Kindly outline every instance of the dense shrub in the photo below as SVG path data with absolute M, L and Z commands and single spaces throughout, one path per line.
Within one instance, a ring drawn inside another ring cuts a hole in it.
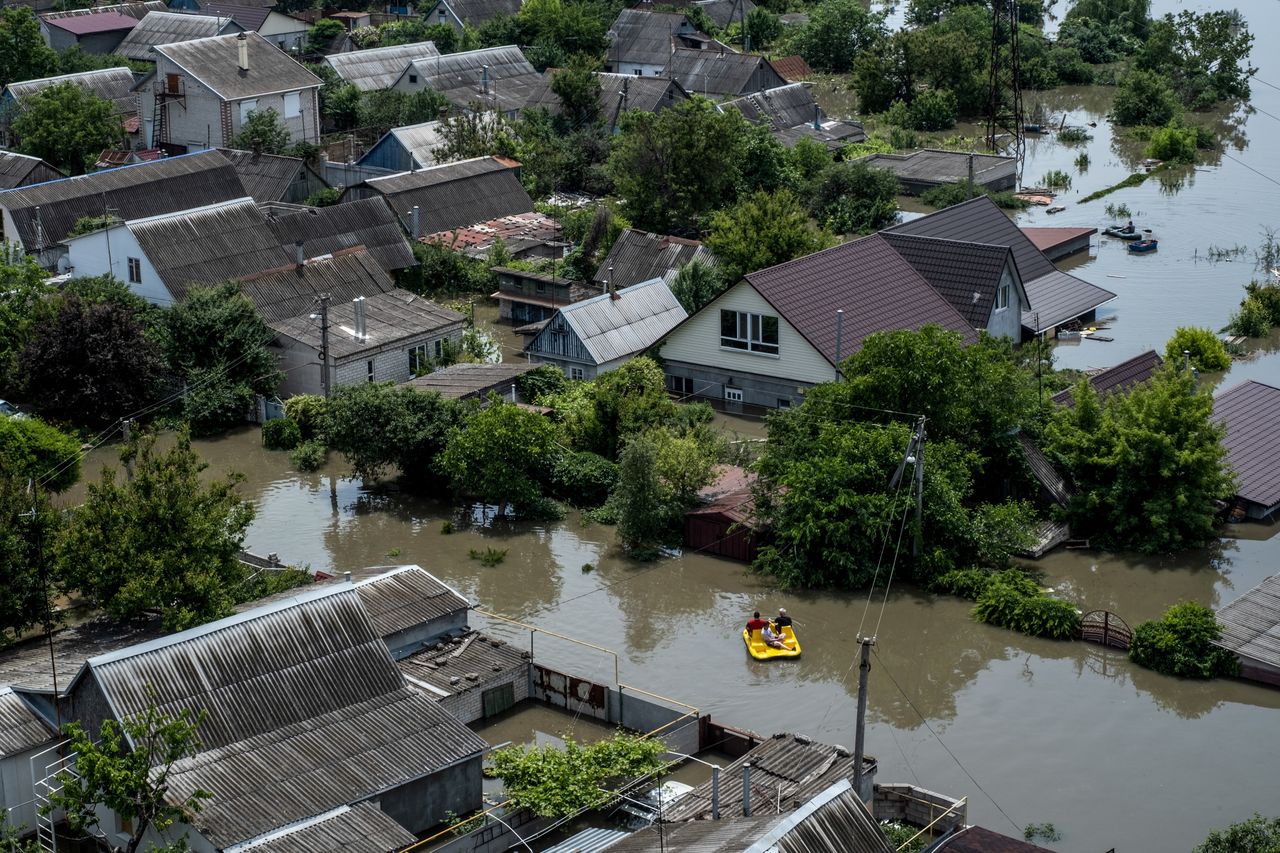
M 1149 125 L 1154 126 L 1164 126 L 1181 114 L 1181 106 L 1176 95 L 1161 76 L 1151 73 L 1134 69 L 1121 78 L 1115 95 L 1111 114 L 1114 121 L 1121 126 Z
M 1160 620 L 1143 622 L 1135 630 L 1129 652 L 1130 659 L 1140 665 L 1167 675 L 1204 679 L 1237 674 L 1239 669 L 1238 659 L 1231 653 L 1212 644 L 1221 637 L 1221 630 L 1211 609 L 1195 602 L 1183 602 L 1167 609 Z
M 319 437 L 325 411 L 325 398 L 319 395 L 296 395 L 286 400 L 284 404 L 286 418 L 297 424 L 303 441 Z
M 618 465 L 598 454 L 582 451 L 561 454 L 551 471 L 551 485 L 556 496 L 575 506 L 584 507 L 598 507 L 606 501 L 618 478 Z
M 297 423 L 287 417 L 270 420 L 262 425 L 262 441 L 265 448 L 271 450 L 290 450 L 297 446 L 302 440 L 301 432 Z
M 1147 157 L 1164 161 L 1187 164 L 1195 162 L 1197 153 L 1197 131 L 1193 128 L 1188 128 L 1172 123 L 1164 127 L 1153 129 L 1145 150 Z
M 972 600 L 978 599 L 986 588 L 992 577 L 992 573 L 986 570 L 974 568 L 952 570 L 936 577 L 930 584 L 930 589 L 936 592 L 948 594 Z
M 1249 296 L 1242 302 L 1240 307 L 1232 316 L 1226 328 L 1231 333 L 1248 337 L 1258 338 L 1267 336 L 1271 331 L 1272 323 L 1265 305 L 1260 300 L 1253 296 Z
M 325 463 L 327 456 L 327 449 L 322 442 L 313 439 L 303 441 L 290 451 L 289 458 L 292 465 L 300 471 L 307 472 L 318 470 Z
M 62 492 L 78 481 L 81 472 L 79 443 L 75 437 L 65 433 L 37 418 L 0 417 L 0 462 L 4 462 L 4 471 L 24 483 L 27 477 L 37 480 L 44 489 L 55 492 Z
M 1008 570 L 991 576 L 979 595 L 973 611 L 974 618 L 980 621 L 1021 632 L 1025 634 L 1053 639 L 1067 639 L 1075 636 L 1079 626 L 1079 616 L 1074 607 L 1068 603 L 1051 597 L 1042 592 L 1036 583 L 1018 570 Z
M 1165 358 L 1169 363 L 1182 364 L 1183 352 L 1189 352 L 1191 365 L 1200 371 L 1221 371 L 1230 367 L 1231 361 L 1221 340 L 1209 329 L 1190 327 L 1179 327 L 1166 346 Z
M 954 94 L 946 90 L 930 90 L 920 94 L 909 103 L 902 101 L 894 101 L 884 115 L 884 121 L 895 127 L 919 131 L 933 131 L 949 129 L 955 125 L 957 106 Z

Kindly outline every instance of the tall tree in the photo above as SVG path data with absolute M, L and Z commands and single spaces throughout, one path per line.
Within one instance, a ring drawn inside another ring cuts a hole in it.
M 464 497 L 499 506 L 499 514 L 505 514 L 509 505 L 514 505 L 518 511 L 524 512 L 537 503 L 542 494 L 541 485 L 549 476 L 557 454 L 554 425 L 542 415 L 502 401 L 494 400 L 462 426 L 452 431 L 440 460 L 440 467 L 450 479 L 455 490 Z
M 672 292 L 690 315 L 711 301 L 723 291 L 724 285 L 715 267 L 698 260 L 693 260 L 680 269 L 672 283 Z
M 725 283 L 735 283 L 747 274 L 827 248 L 833 244 L 833 238 L 812 225 L 808 216 L 793 195 L 786 189 L 772 193 L 761 191 L 739 201 L 736 205 L 713 215 L 705 244 L 716 256 Z
M 104 150 L 123 140 L 124 133 L 120 118 L 114 111 L 112 104 L 81 85 L 68 82 L 50 86 L 26 98 L 21 113 L 13 123 L 13 131 L 19 140 L 19 150 L 23 153 L 41 158 L 73 174 L 83 174 Z
M 0 417 L 0 455 L 10 475 L 23 481 L 31 478 L 40 488 L 55 492 L 63 492 L 77 482 L 80 475 L 80 445 L 76 438 L 37 418 Z
M 471 411 L 471 406 L 389 383 L 363 383 L 338 389 L 327 406 L 320 430 L 331 448 L 344 454 L 358 476 L 370 483 L 383 476 L 389 468 L 398 468 L 410 484 L 422 486 L 430 482 L 439 455 L 444 448 L 451 430 L 462 425 Z
M 897 196 L 900 190 L 896 175 L 886 170 L 873 168 L 862 162 L 833 163 L 820 177 L 811 200 L 811 208 L 815 218 L 827 228 L 838 233 L 869 233 L 893 223 L 898 217 Z
M 70 753 L 76 756 L 75 773 L 60 774 L 61 787 L 50 798 L 53 808 L 64 809 L 69 826 L 76 834 L 114 840 L 116 833 L 103 833 L 101 825 L 107 809 L 129 825 L 124 843 L 107 842 L 112 853 L 135 853 L 148 833 L 154 831 L 164 838 L 176 823 L 190 823 L 213 794 L 198 788 L 185 796 L 175 795 L 169 781 L 176 764 L 199 751 L 198 728 L 206 714 L 183 710 L 174 716 L 161 711 L 153 704 L 138 715 L 120 721 L 105 719 L 96 737 L 84 730 L 78 722 L 66 725 Z M 149 853 L 177 853 L 187 850 L 186 834 L 161 845 L 149 845 Z
M 37 262 L 15 245 L 0 246 L 0 392 L 10 393 L 18 387 L 21 379 L 17 371 L 18 358 L 40 323 L 52 313 L 54 288 L 46 282 L 46 275 Z
M 58 527 L 59 516 L 51 509 L 44 490 L 34 486 L 0 454 L 0 565 L 5 567 L 5 582 L 0 585 L 0 648 L 8 644 L 12 638 L 49 616 L 50 574 L 53 544 Z M 0 833 L 0 845 L 5 840 Z
M 11 83 L 41 78 L 57 73 L 58 55 L 46 45 L 41 35 L 39 21 L 31 7 L 19 5 L 6 6 L 0 13 L 0 44 L 5 46 L 0 52 L 0 89 Z
M 98 482 L 89 484 L 84 504 L 73 512 L 56 555 L 62 578 L 117 619 L 133 619 L 158 610 L 167 629 L 180 630 L 231 614 L 234 604 L 243 598 L 244 573 L 237 558 L 247 529 L 255 514 L 254 506 L 237 496 L 236 487 L 243 477 L 233 473 L 205 482 L 201 475 L 208 466 L 193 449 L 185 432 L 168 451 L 158 451 L 154 435 L 139 436 L 121 454 L 134 468 L 133 478 L 119 481 L 116 471 L 105 467 Z
M 849 71 L 857 54 L 872 47 L 887 35 L 883 14 L 870 12 L 859 0 L 824 0 L 812 10 L 809 21 L 797 36 L 799 52 L 811 66 L 819 70 L 841 73 Z

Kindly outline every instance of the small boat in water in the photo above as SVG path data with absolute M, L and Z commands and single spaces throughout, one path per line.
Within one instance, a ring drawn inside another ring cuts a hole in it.
M 1055 205 L 1047 208 L 1046 213 L 1051 215 L 1059 213 L 1065 211 L 1067 207 L 1060 205 Z
M 1113 226 L 1103 230 L 1104 235 L 1117 238 L 1123 240 L 1140 240 L 1143 236 L 1143 232 L 1136 228 L 1128 230 L 1121 226 Z
M 1155 251 L 1158 246 L 1158 241 L 1154 239 L 1144 239 L 1139 241 L 1131 243 L 1126 247 L 1130 253 L 1147 253 Z
M 789 648 L 774 648 L 765 643 L 759 630 L 753 630 L 743 629 L 742 635 L 748 651 L 751 656 L 757 660 L 768 660 L 780 658 L 795 658 L 801 656 L 801 648 L 792 626 L 783 626 L 781 630 L 783 636 L 784 644 Z

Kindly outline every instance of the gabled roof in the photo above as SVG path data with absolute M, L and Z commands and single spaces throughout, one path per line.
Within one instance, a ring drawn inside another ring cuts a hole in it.
M 49 246 L 63 240 L 77 221 L 85 216 L 101 216 L 109 206 L 126 220 L 166 213 L 243 197 L 246 193 L 232 165 L 215 150 L 136 164 L 0 192 L 0 206 L 7 210 L 16 222 L 17 236 L 28 251 L 34 251 L 37 245 Z M 40 207 L 38 222 L 35 207 Z
M 678 36 L 704 42 L 711 42 L 710 37 L 696 30 L 682 13 L 663 13 L 637 9 L 622 9 L 610 29 L 611 43 L 607 51 L 607 63 L 629 63 L 665 66 L 670 58 L 674 39 Z
M 814 121 L 816 102 L 809 86 L 797 82 L 785 85 L 749 94 L 721 103 L 718 108 L 722 112 L 728 109 L 735 109 L 750 121 L 766 125 L 777 132 Z
M 370 801 L 349 806 L 345 805 L 241 846 L 227 848 L 228 853 L 238 853 L 251 850 L 255 853 L 384 853 L 411 845 L 417 838 Z
M 969 826 L 961 829 L 938 844 L 933 850 L 937 853 L 1001 853 L 1053 853 L 1046 848 L 977 826 Z
M 415 565 L 405 565 L 392 568 L 385 572 L 356 582 L 356 591 L 378 634 L 385 638 L 405 629 L 441 617 L 469 609 L 469 602 L 457 591 Z M 465 319 L 461 314 L 436 306 L 424 299 L 418 298 L 418 302 L 424 303 L 446 316 L 451 323 Z M 404 291 L 396 291 L 390 296 L 414 296 Z
M 318 349 L 320 330 L 309 318 L 318 302 L 319 295 L 326 292 L 331 296 L 331 355 L 341 355 L 353 351 L 351 347 L 345 346 L 337 331 L 339 319 L 351 326 L 350 318 L 342 311 L 350 312 L 349 301 L 359 296 L 371 297 L 395 291 L 393 281 L 364 250 L 358 249 L 308 260 L 300 267 L 295 262 L 240 277 L 241 289 L 253 301 L 264 321 L 279 331 L 283 330 L 299 340 L 314 341 Z
M 1227 451 L 1229 463 L 1237 478 L 1237 495 L 1264 508 L 1280 506 L 1280 388 L 1250 379 L 1227 390 L 1214 399 L 1214 418 L 1226 426 L 1226 434 L 1223 443 Z
M 804 137 L 822 144 L 829 152 L 836 153 L 848 145 L 864 141 L 866 137 L 864 126 L 857 121 L 821 119 L 820 127 L 815 128 L 811 122 L 774 132 L 774 136 L 788 148 L 792 148 Z
M 597 366 L 633 355 L 650 347 L 688 316 L 665 282 L 655 279 L 618 290 L 613 294 L 606 293 L 562 307 L 558 315 L 571 330 Z M 555 318 L 528 346 L 528 351 L 536 351 L 540 340 L 555 333 Z
M 615 129 L 623 114 L 630 111 L 655 112 L 689 98 L 688 94 L 678 82 L 669 77 L 595 72 L 600 85 L 599 101 L 601 121 L 611 129 Z M 546 74 L 542 85 L 535 94 L 531 95 L 528 106 L 542 108 L 554 115 L 560 113 L 562 106 L 560 99 L 550 88 L 552 74 Z
M 593 279 L 599 284 L 611 283 L 617 288 L 623 288 L 659 277 L 670 286 L 680 269 L 694 260 L 713 266 L 717 263 L 710 251 L 697 241 L 626 228 L 614 242 L 607 257 L 600 264 Z
M 46 24 L 76 35 L 84 35 L 133 29 L 138 23 L 139 18 L 116 11 L 99 11 L 93 14 L 49 19 L 45 19 Z
M 124 39 L 113 53 L 135 60 L 153 62 L 157 59 L 153 47 L 215 36 L 227 32 L 237 32 L 242 28 L 230 19 L 163 11 L 153 11 L 148 13 Z
M 1011 259 L 1011 252 L 1007 247 L 886 232 L 881 236 L 976 329 L 986 328 L 1003 274 Z
M 336 295 L 329 311 L 330 332 L 328 341 L 330 358 L 341 359 L 387 346 L 409 338 L 460 327 L 465 318 L 460 314 L 407 291 L 395 288 L 389 288 L 380 292 L 363 291 L 367 330 L 367 336 L 362 339 L 355 337 L 355 308 L 350 299 L 338 301 Z M 307 312 L 269 323 L 273 330 L 319 350 L 322 345 L 320 328 L 310 319 L 311 309 L 303 308 Z M 272 277 L 286 279 L 291 273 L 285 272 Z M 382 614 L 371 613 L 376 622 Z M 449 600 L 456 606 L 456 595 Z M 410 606 L 406 600 L 401 606 Z
M 433 234 L 508 215 L 533 211 L 532 200 L 517 178 L 513 161 L 492 157 L 479 157 L 472 159 L 366 180 L 364 186 L 383 196 L 406 227 L 410 224 L 412 207 L 419 207 L 421 233 Z
M 795 55 L 780 57 L 774 57 L 771 61 L 776 71 L 785 79 L 790 82 L 807 81 L 813 79 L 814 73 L 802 56 Z
M 741 23 L 747 15 L 756 9 L 757 5 L 750 0 L 695 0 L 691 5 L 703 9 L 719 29 L 727 29 L 731 23 Z
M 475 101 L 500 112 L 518 111 L 527 107 L 545 84 L 543 76 L 529 63 L 520 49 L 514 44 L 441 55 L 427 59 L 415 59 L 399 78 L 415 74 L 420 80 L 416 85 L 423 85 L 442 95 L 457 108 L 466 109 Z
M 973 327 L 879 234 L 858 239 L 745 276 L 745 280 L 764 298 L 828 361 L 834 365 L 837 309 L 843 309 L 842 359 L 858 351 L 866 337 L 877 332 L 918 329 L 930 323 L 958 333 L 967 344 L 978 340 Z
M 1090 377 L 1089 381 L 1100 398 L 1113 393 L 1124 391 L 1139 383 L 1146 382 L 1163 363 L 1163 359 L 1153 350 L 1149 350 Z M 1067 388 L 1050 397 L 1053 403 L 1070 408 L 1075 406 L 1075 399 L 1071 388 Z
M 1222 636 L 1215 644 L 1240 656 L 1273 668 L 1280 668 L 1280 575 L 1271 575 L 1256 587 L 1216 612 L 1216 619 L 1222 630 Z
M 766 57 L 753 54 L 738 53 L 728 50 L 682 48 L 671 53 L 664 74 L 680 81 L 686 90 L 692 93 L 730 95 L 738 95 L 752 88 L 752 78 L 762 67 L 776 74 Z
M 267 94 L 320 87 L 322 81 L 303 66 L 255 32 L 233 34 L 156 46 L 157 52 L 176 64 L 225 100 L 235 101 Z M 238 46 L 242 38 L 247 42 L 249 70 L 243 72 L 239 69 Z
M 520 375 L 535 369 L 540 365 L 528 362 L 504 362 L 495 364 L 485 363 L 458 363 L 409 380 L 401 384 L 419 391 L 438 393 L 447 399 L 461 399 L 484 396 L 489 390 L 501 389 L 505 393 Z
M 116 114 L 137 113 L 137 107 L 132 90 L 134 83 L 133 73 L 129 68 L 115 67 L 12 83 L 6 88 L 20 105 L 28 98 L 52 86 L 68 83 L 76 84 L 98 97 L 111 102 Z
M 440 56 L 439 52 L 433 42 L 426 41 L 407 44 L 330 54 L 323 59 L 343 80 L 353 84 L 362 91 L 371 91 L 389 88 L 414 60 Z
M 65 176 L 55 167 L 40 158 L 0 149 L 0 190 L 24 186 Z
M 202 0 L 198 14 L 232 20 L 246 31 L 256 31 L 260 29 L 272 12 L 272 8 L 268 6 L 257 6 L 232 3 L 214 3 Z
M 226 148 L 216 149 L 232 163 L 247 193 L 257 202 L 271 202 L 283 200 L 290 187 L 305 167 L 305 161 L 299 158 Z
M 374 260 L 387 272 L 407 268 L 415 263 L 410 244 L 386 200 L 376 197 L 317 208 L 313 207 L 290 213 L 275 214 L 269 217 L 268 224 L 278 240 L 287 250 L 297 242 L 303 242 L 305 257 L 315 257 L 363 246 Z
M 55 738 L 50 729 L 32 710 L 23 699 L 7 687 L 0 687 L 0 759 L 7 758 L 50 742 Z
M 146 2 L 130 2 L 108 5 L 99 5 L 94 7 L 42 12 L 39 16 L 44 23 L 53 24 L 73 17 L 88 17 L 106 13 L 122 14 L 140 20 L 150 11 L 165 11 L 169 7 L 161 0 L 146 0 Z
M 443 124 L 439 119 L 418 124 L 392 128 L 361 158 L 360 163 L 371 160 L 380 146 L 391 144 L 397 145 L 411 157 L 418 168 L 424 168 L 437 163 L 434 151 L 446 143 L 442 132 Z

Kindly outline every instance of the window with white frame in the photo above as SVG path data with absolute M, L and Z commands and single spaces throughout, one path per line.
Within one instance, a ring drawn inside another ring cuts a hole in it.
M 128 275 L 128 279 L 129 283 L 137 284 L 142 282 L 141 269 L 141 262 L 139 258 L 127 257 Z
M 721 347 L 742 350 L 760 354 L 779 355 L 779 319 L 775 316 L 728 310 L 721 310 Z
M 257 107 L 257 99 L 248 99 L 240 102 L 240 120 L 242 124 L 248 121 L 250 113 L 256 111 Z
M 302 103 L 301 92 L 287 92 L 284 96 L 284 117 L 300 116 L 302 113 Z
M 997 291 L 996 300 L 996 310 L 1003 310 L 1009 307 L 1011 299 L 1011 283 L 1005 280 L 1000 283 Z
M 410 372 L 416 375 L 429 367 L 429 362 L 426 343 L 411 347 L 409 350 L 409 362 Z

